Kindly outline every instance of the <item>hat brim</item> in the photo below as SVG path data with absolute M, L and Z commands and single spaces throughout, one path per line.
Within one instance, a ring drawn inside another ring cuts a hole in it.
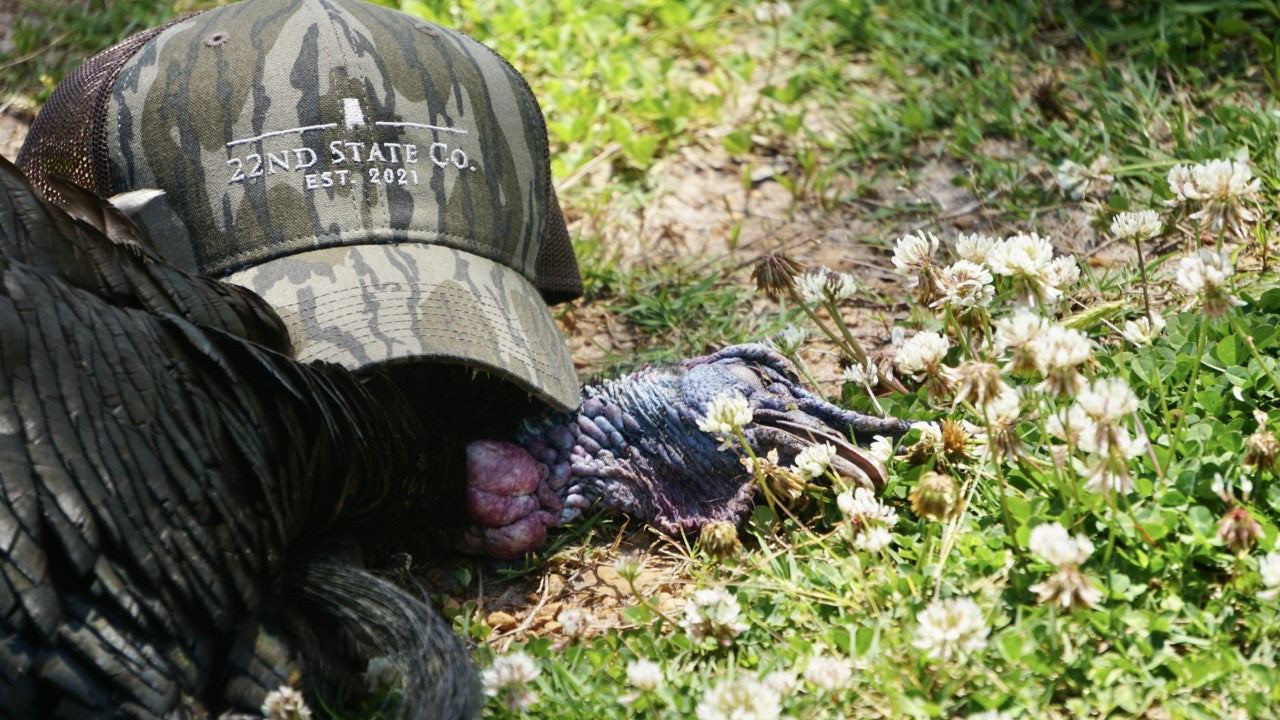
M 331 361 L 353 370 L 398 360 L 425 359 L 473 365 L 508 379 L 556 409 L 571 411 L 579 407 L 580 390 L 569 351 L 540 293 L 522 274 L 491 260 L 456 249 L 416 242 L 332 247 L 296 253 L 231 274 L 224 279 L 255 291 L 277 310 L 287 326 L 299 361 Z

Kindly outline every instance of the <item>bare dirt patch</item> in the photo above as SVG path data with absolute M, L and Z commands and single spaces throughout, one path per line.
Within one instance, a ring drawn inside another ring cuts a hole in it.
M 11 161 L 16 160 L 17 155 L 26 136 L 30 121 L 25 115 L 13 114 L 7 111 L 0 111 L 0 155 Z

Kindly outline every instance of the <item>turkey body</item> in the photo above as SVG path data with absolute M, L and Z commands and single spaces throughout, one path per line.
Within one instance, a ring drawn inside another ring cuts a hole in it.
M 390 656 L 405 680 L 405 711 L 418 717 L 466 717 L 478 708 L 476 682 L 466 648 L 431 607 L 362 569 L 352 547 L 423 507 L 460 502 L 448 483 L 422 483 L 427 425 L 376 378 L 362 381 L 339 367 L 294 363 L 280 320 L 250 292 L 175 270 L 124 238 L 112 238 L 37 198 L 16 168 L 0 164 L 0 549 L 0 717 L 203 717 L 229 710 L 255 711 L 268 691 L 306 676 L 309 693 L 334 693 L 374 655 Z M 448 473 L 452 444 L 433 443 L 432 465 Z

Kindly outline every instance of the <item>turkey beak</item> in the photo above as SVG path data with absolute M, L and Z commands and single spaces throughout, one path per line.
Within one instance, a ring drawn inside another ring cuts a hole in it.
M 836 454 L 831 467 L 841 476 L 859 485 L 875 490 L 882 489 L 887 481 L 887 470 L 882 462 L 866 450 L 856 445 L 843 433 L 800 411 L 794 410 L 787 412 L 757 410 L 754 417 L 755 426 L 756 452 L 762 453 L 775 448 L 795 455 L 810 445 L 826 442 L 835 447 Z

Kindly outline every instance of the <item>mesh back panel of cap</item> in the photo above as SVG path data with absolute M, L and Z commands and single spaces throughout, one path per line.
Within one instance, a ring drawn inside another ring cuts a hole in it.
M 47 101 L 30 129 L 19 154 L 18 165 L 38 189 L 52 202 L 58 203 L 64 200 L 47 178 L 62 178 L 104 197 L 111 194 L 108 157 L 106 119 L 111 90 L 124 64 L 150 40 L 172 24 L 190 18 L 190 14 L 131 36 L 87 60 L 60 83 Z
M 542 240 L 535 267 L 537 279 L 535 284 L 548 304 L 555 304 L 577 298 L 583 294 L 583 285 L 579 268 L 554 188 L 550 188 Z

